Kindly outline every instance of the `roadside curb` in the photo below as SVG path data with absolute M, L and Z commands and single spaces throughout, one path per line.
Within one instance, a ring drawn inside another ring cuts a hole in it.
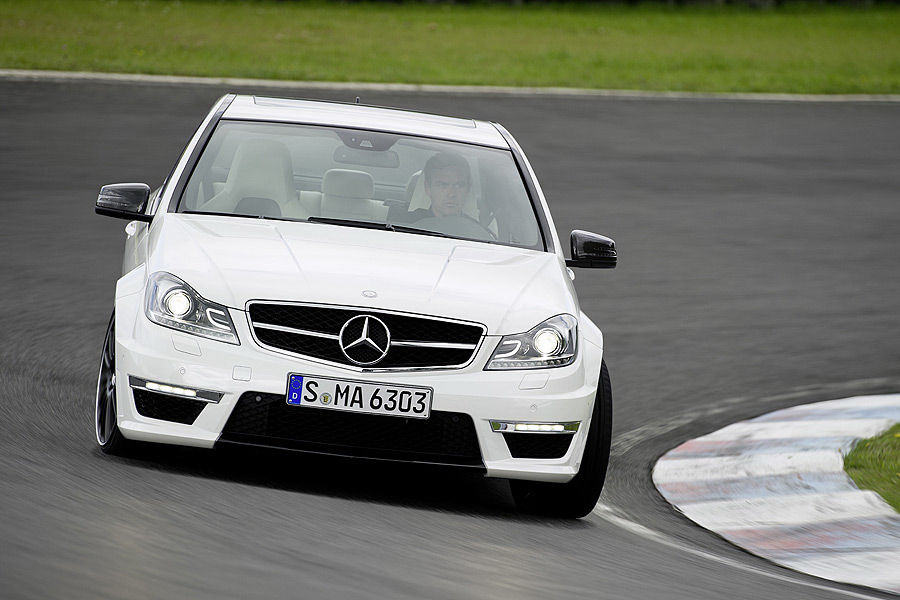
M 470 95 L 526 96 L 551 97 L 604 97 L 625 99 L 672 100 L 704 100 L 771 102 L 863 102 L 900 103 L 900 94 L 800 94 L 778 93 L 729 93 L 625 90 L 554 87 L 530 87 L 388 83 L 301 81 L 261 79 L 137 74 L 15 69 L 0 69 L 0 80 L 17 81 L 85 81 L 172 85 L 197 85 L 345 91 L 370 91 Z
M 856 584 L 900 594 L 900 515 L 874 492 L 859 490 L 843 469 L 843 458 L 860 439 L 878 435 L 900 420 L 900 394 L 848 398 L 792 407 L 734 424 L 678 446 L 663 456 L 653 468 L 653 482 L 664 498 L 688 518 L 747 551 L 794 570 L 835 581 Z

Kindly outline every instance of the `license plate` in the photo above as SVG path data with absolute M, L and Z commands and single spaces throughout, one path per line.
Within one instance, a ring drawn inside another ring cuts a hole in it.
M 287 404 L 293 406 L 321 408 L 344 411 L 426 419 L 430 414 L 433 390 L 430 388 L 366 382 L 305 375 L 293 373 L 288 376 L 286 399 Z

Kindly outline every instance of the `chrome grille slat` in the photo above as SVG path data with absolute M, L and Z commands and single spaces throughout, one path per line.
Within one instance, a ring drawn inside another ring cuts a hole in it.
M 269 329 L 271 330 L 310 336 L 337 340 L 340 336 L 336 334 L 331 334 L 315 331 L 289 327 L 265 323 L 254 322 L 253 326 L 258 328 Z
M 465 349 L 474 349 L 478 344 L 462 344 L 454 343 L 432 342 L 424 341 L 392 340 L 391 344 L 393 345 L 407 347 L 435 348 L 456 349 L 464 350 Z

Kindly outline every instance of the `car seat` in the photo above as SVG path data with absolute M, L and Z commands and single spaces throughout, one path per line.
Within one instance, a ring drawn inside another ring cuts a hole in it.
M 308 218 L 308 212 L 300 205 L 293 179 L 293 167 L 289 151 L 283 143 L 271 140 L 253 139 L 242 142 L 237 149 L 222 190 L 197 209 L 203 211 L 270 216 L 288 216 L 298 218 Z
M 322 188 L 323 195 L 321 207 L 322 217 L 367 221 L 384 222 L 387 216 L 388 208 L 384 204 L 372 199 L 374 192 L 374 184 L 372 176 L 368 172 L 344 169 L 331 169 L 324 174 Z

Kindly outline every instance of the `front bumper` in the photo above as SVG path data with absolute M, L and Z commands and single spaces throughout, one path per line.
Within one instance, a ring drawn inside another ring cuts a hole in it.
M 559 482 L 567 481 L 578 472 L 596 392 L 602 353 L 601 345 L 581 338 L 578 360 L 568 367 L 527 371 L 486 371 L 482 370 L 500 336 L 487 336 L 470 364 L 463 369 L 428 371 L 369 373 L 290 356 L 264 349 L 255 344 L 244 312 L 232 309 L 231 315 L 242 344 L 237 346 L 189 335 L 153 324 L 143 315 L 140 293 L 117 298 L 116 317 L 116 357 L 118 412 L 118 426 L 125 437 L 130 439 L 211 448 L 216 444 L 240 397 L 247 392 L 285 395 L 288 372 L 320 376 L 430 387 L 434 390 L 432 411 L 463 413 L 472 417 L 486 476 Z M 158 382 L 187 389 L 209 390 L 221 394 L 219 402 L 207 402 L 191 425 L 146 417 L 138 413 L 129 378 Z M 542 423 L 580 422 L 575 434 L 550 434 L 572 436 L 572 441 L 563 457 L 547 459 L 513 458 L 503 434 L 492 429 L 491 421 Z

